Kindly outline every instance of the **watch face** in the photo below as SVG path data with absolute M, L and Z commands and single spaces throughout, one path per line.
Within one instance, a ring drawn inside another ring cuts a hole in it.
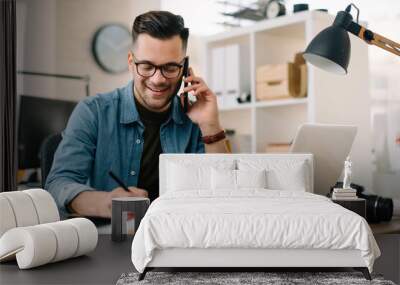
M 279 15 L 280 11 L 280 7 L 279 2 L 275 1 L 271 1 L 268 5 L 267 7 L 267 11 L 266 15 L 268 19 L 277 17 Z
M 108 72 L 113 73 L 120 73 L 128 70 L 127 55 L 132 41 L 130 33 L 128 29 L 121 25 L 115 24 L 111 24 L 102 27 L 97 31 L 94 37 L 92 49 L 93 49 L 93 54 L 97 63 L 99 64 L 101 68 Z

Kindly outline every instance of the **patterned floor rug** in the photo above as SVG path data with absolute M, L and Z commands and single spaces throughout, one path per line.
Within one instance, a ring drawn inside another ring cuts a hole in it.
M 165 284 L 178 285 L 195 284 L 232 285 L 236 284 L 245 285 L 249 284 L 286 285 L 308 284 L 341 285 L 356 285 L 360 284 L 387 285 L 396 285 L 393 282 L 385 280 L 379 275 L 372 275 L 373 281 L 366 280 L 361 272 L 156 272 L 152 271 L 147 273 L 144 280 L 138 281 L 139 273 L 132 273 L 122 274 L 116 284 L 118 285 L 149 284 L 154 284 L 161 285 Z

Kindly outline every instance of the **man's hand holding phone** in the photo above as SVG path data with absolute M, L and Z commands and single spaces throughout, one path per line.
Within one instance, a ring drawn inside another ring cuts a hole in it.
M 183 88 L 183 92 L 188 92 L 197 98 L 195 102 L 187 107 L 188 108 L 187 115 L 194 123 L 198 124 L 202 132 L 203 136 L 212 135 L 219 132 L 223 129 L 222 128 L 219 121 L 217 101 L 215 94 L 211 91 L 207 85 L 201 77 L 196 76 L 192 68 L 188 68 L 189 73 L 187 77 L 184 77 L 183 81 L 191 85 Z M 182 106 L 184 103 L 184 96 L 180 95 Z

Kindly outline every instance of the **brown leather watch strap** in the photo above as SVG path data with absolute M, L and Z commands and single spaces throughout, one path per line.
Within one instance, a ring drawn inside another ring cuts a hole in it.
M 217 142 L 226 138 L 225 131 L 223 130 L 219 132 L 218 133 L 213 135 L 205 136 L 202 137 L 202 141 L 206 144 L 211 144 Z

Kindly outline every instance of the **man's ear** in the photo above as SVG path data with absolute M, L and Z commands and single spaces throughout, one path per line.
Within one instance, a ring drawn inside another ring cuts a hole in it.
M 128 51 L 128 67 L 130 72 L 133 72 L 133 67 L 134 63 L 133 59 L 133 55 L 132 51 Z

